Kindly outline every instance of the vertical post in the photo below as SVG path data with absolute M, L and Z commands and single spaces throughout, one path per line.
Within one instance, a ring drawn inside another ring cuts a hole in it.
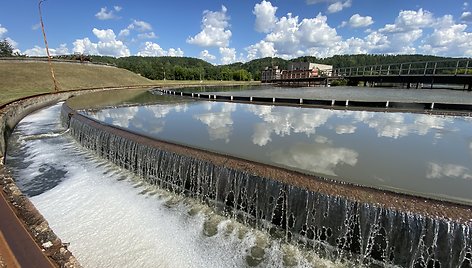
M 403 64 L 404 63 L 400 64 L 399 75 L 400 77 L 402 74 L 402 70 Z
M 459 63 L 459 59 L 456 64 L 455 75 L 457 75 L 458 71 Z
M 466 64 L 465 75 L 469 74 L 468 73 L 469 64 L 469 60 L 467 60 Z
M 428 64 L 428 62 L 425 63 L 424 71 L 424 75 L 426 75 L 427 68 Z
M 437 66 L 437 62 L 435 62 L 433 71 L 433 75 L 437 74 L 436 73 Z
M 390 75 L 390 70 L 391 66 L 389 65 L 388 64 L 387 75 L 387 76 Z
M 408 69 L 408 75 L 410 75 L 411 68 L 411 64 L 410 62 Z
M 42 18 L 41 5 L 45 0 L 40 0 L 38 4 L 39 14 L 40 18 L 40 22 L 42 30 L 43 36 L 44 41 L 47 55 L 48 59 L 49 69 L 50 67 L 51 76 L 53 80 L 54 86 L 54 91 L 57 92 L 59 91 L 59 86 L 58 88 L 57 82 L 55 76 L 54 70 L 52 65 L 51 58 L 49 51 L 48 44 L 45 31 L 43 20 Z

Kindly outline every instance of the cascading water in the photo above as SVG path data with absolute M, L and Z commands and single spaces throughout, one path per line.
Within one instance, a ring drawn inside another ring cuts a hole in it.
M 62 239 L 84 267 L 245 267 L 249 266 L 268 267 L 292 266 L 303 267 L 345 267 L 350 265 L 345 263 L 334 263 L 320 257 L 312 251 L 303 250 L 271 238 L 265 233 L 248 227 L 233 220 L 215 214 L 211 209 L 192 198 L 184 198 L 143 182 L 141 178 L 99 157 L 95 153 L 80 146 L 59 123 L 60 106 L 57 105 L 27 116 L 16 128 L 8 143 L 7 166 L 12 171 L 17 184 L 49 222 L 50 226 Z
M 397 265 L 405 267 L 470 267 L 472 251 L 471 222 L 459 223 L 440 218 L 427 217 L 348 200 L 344 198 L 307 190 L 272 179 L 253 175 L 249 172 L 213 163 L 209 161 L 150 146 L 135 136 L 131 138 L 103 128 L 99 124 L 80 115 L 71 115 L 70 120 L 70 133 L 80 144 L 114 163 L 135 173 L 149 183 L 178 194 L 190 196 L 208 204 L 221 213 L 234 218 L 241 222 L 268 231 L 274 236 L 316 251 L 326 257 L 333 259 L 346 257 L 354 259 L 359 263 L 370 265 Z M 63 117 L 67 120 L 68 110 L 64 108 Z

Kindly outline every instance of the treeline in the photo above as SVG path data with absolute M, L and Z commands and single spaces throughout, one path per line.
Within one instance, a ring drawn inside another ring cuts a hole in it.
M 340 55 L 324 58 L 320 58 L 309 56 L 301 57 L 289 60 L 285 60 L 280 58 L 263 58 L 244 63 L 239 62 L 227 65 L 213 65 L 203 60 L 189 57 L 146 57 L 134 56 L 117 58 L 105 56 L 87 56 L 87 60 L 114 65 L 118 67 L 127 69 L 150 79 L 157 80 L 230 80 L 241 81 L 260 80 L 261 76 L 261 71 L 267 66 L 278 66 L 282 69 L 286 69 L 291 62 L 313 62 L 323 64 L 332 65 L 334 68 L 399 63 L 448 60 L 453 58 L 424 55 L 390 55 L 368 54 L 359 54 L 357 55 Z M 71 55 L 69 56 L 60 56 L 64 59 L 70 58 L 71 60 L 78 57 Z
M 149 79 L 156 80 L 202 80 L 249 81 L 254 80 L 253 75 L 246 69 L 242 67 L 242 62 L 237 65 L 231 65 L 215 66 L 203 60 L 189 57 L 148 57 L 134 56 L 117 58 L 106 56 L 87 56 L 87 60 L 96 63 L 104 63 L 126 69 L 141 75 Z M 57 58 L 72 60 L 78 58 L 74 55 L 58 56 Z

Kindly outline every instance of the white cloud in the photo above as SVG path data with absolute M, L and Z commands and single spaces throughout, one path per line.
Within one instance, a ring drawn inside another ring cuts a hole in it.
M 431 26 L 435 21 L 432 13 L 428 11 L 424 11 L 422 8 L 417 11 L 409 10 L 401 11 L 396 19 L 394 24 L 388 24 L 383 28 L 379 30 L 380 32 L 391 33 L 396 33 L 407 32 L 429 26 Z
M 130 35 L 130 30 L 128 29 L 122 29 L 119 34 L 118 37 L 121 38 L 125 37 Z
M 355 28 L 365 27 L 369 26 L 374 23 L 374 22 L 371 16 L 366 16 L 364 17 L 358 14 L 355 14 L 351 16 L 348 23 L 350 27 Z
M 458 178 L 466 180 L 472 180 L 472 175 L 470 169 L 466 167 L 458 165 L 452 164 L 445 164 L 429 163 L 428 166 L 427 173 L 426 177 L 430 179 L 439 179 Z
M 263 40 L 258 43 L 250 46 L 246 48 L 247 54 L 247 59 L 250 60 L 267 57 L 272 57 L 275 55 L 276 51 L 272 42 L 267 42 Z
M 34 30 L 34 31 L 39 29 L 41 27 L 40 23 L 39 23 L 32 25 L 32 30 Z
M 460 21 L 468 22 L 472 22 L 472 12 L 466 11 L 468 12 L 463 12 L 460 18 L 462 20 Z
M 156 36 L 154 32 L 152 32 L 152 28 L 153 29 L 151 24 L 147 22 L 138 20 L 133 20 L 132 23 L 127 26 L 127 28 L 123 29 L 119 32 L 118 37 L 121 39 L 130 35 L 132 31 L 136 31 L 140 33 L 139 35 L 138 33 L 138 38 L 143 39 L 151 39 L 156 38 Z
M 126 45 L 120 40 L 116 40 L 116 36 L 113 30 L 109 29 L 105 30 L 101 30 L 94 28 L 92 31 L 98 39 L 98 43 L 91 42 L 89 38 L 79 39 L 73 42 L 74 46 L 74 52 L 93 55 L 102 55 L 120 57 L 129 56 L 130 52 Z
M 139 56 L 180 56 L 180 57 L 184 55 L 184 52 L 179 48 L 176 49 L 172 48 L 167 51 L 166 51 L 157 44 L 149 41 L 144 43 L 140 50 L 137 54 Z
M 280 55 L 292 55 L 296 53 L 299 43 L 299 39 L 297 35 L 297 32 L 299 28 L 298 20 L 298 16 L 292 17 L 291 13 L 286 14 L 288 15 L 279 19 L 275 26 L 273 31 L 266 36 L 266 41 L 274 43 L 274 47 Z
M 9 31 L 4 27 L 2 27 L 1 23 L 0 25 L 0 38 L 4 38 L 2 37 Z
M 271 31 L 275 25 L 277 21 L 277 17 L 275 15 L 277 8 L 277 7 L 272 6 L 271 2 L 269 2 L 264 0 L 260 3 L 255 5 L 254 8 L 253 13 L 256 17 L 255 26 L 255 30 L 259 32 L 262 32 L 267 33 Z
M 337 134 L 353 134 L 357 128 L 356 126 L 350 125 L 340 125 L 336 126 L 335 130 Z
M 150 23 L 143 21 L 135 20 L 126 28 L 132 30 L 136 30 L 140 32 L 152 31 L 152 27 Z
M 299 143 L 292 146 L 287 150 L 279 150 L 274 152 L 271 156 L 272 160 L 277 163 L 296 168 L 309 171 L 320 174 L 336 176 L 335 170 L 337 166 L 346 165 L 355 166 L 357 163 L 359 154 L 353 150 L 345 148 L 335 148 L 331 147 L 326 144 L 307 144 Z
M 424 53 L 431 54 L 455 56 L 472 56 L 472 33 L 466 31 L 467 25 L 465 24 L 455 24 L 451 16 L 444 16 L 435 24 L 435 28 L 432 34 L 425 38 L 420 48 Z
M 264 41 L 267 43 L 259 43 L 245 48 L 249 52 L 248 57 L 253 57 L 259 53 L 265 52 L 265 56 L 278 56 L 284 58 L 292 58 L 297 56 L 301 56 L 314 51 L 320 56 L 331 53 L 331 48 L 338 49 L 337 44 L 343 39 L 337 35 L 336 29 L 330 27 L 327 23 L 327 17 L 319 14 L 315 18 L 305 19 L 299 22 L 299 17 L 288 13 L 287 15 L 279 19 L 275 25 L 273 31 L 268 34 Z M 340 51 L 332 51 L 332 53 L 337 53 Z
M 23 53 L 29 56 L 47 56 L 46 49 L 43 47 L 37 46 L 33 46 L 35 47 L 25 50 Z M 66 44 L 62 44 L 57 48 L 49 48 L 49 52 L 51 56 L 62 55 L 70 54 Z
M 175 49 L 174 48 L 170 48 L 167 53 L 167 56 L 179 57 L 183 57 L 184 56 L 184 52 L 179 48 Z
M 202 27 L 201 25 L 202 31 L 193 37 L 189 37 L 187 40 L 187 43 L 196 45 L 204 47 L 226 47 L 229 45 L 229 41 L 232 35 L 231 31 L 227 29 L 229 26 L 229 16 L 227 16 L 227 8 L 223 5 L 220 12 L 217 11 L 215 12 L 207 10 L 203 12 Z
M 278 112 L 274 112 L 272 106 L 249 106 L 246 110 L 261 118 L 263 123 L 256 124 L 252 138 L 253 143 L 260 146 L 266 145 L 271 139 L 271 135 L 274 134 L 282 137 L 291 134 L 291 132 L 296 133 L 302 133 L 309 136 L 315 133 L 317 127 L 324 125 L 333 114 L 333 112 L 329 110 L 318 111 L 314 112 L 308 110 L 301 114 L 296 113 L 285 108 L 280 108 Z
M 228 64 L 236 62 L 236 51 L 234 48 L 220 47 L 219 50 L 221 56 L 220 60 L 222 65 L 223 64 Z
M 118 18 L 115 12 L 117 12 L 121 11 L 122 8 L 119 6 L 114 6 L 113 10 L 108 10 L 107 7 L 102 7 L 99 12 L 95 14 L 95 17 L 100 20 L 108 20 Z
M 141 39 L 153 39 L 157 38 L 156 34 L 153 32 L 146 32 L 148 33 L 144 33 L 138 34 L 138 38 Z
M 343 9 L 351 7 L 352 3 L 352 0 L 348 0 L 344 2 L 340 1 L 338 1 L 329 5 L 327 11 L 329 13 L 334 13 L 342 11 Z
M 194 115 L 194 118 L 198 120 L 207 125 L 207 129 L 211 140 L 224 140 L 226 144 L 230 141 L 230 137 L 232 133 L 233 129 L 233 125 L 232 114 L 235 111 L 236 107 L 233 103 L 223 103 L 220 111 L 211 111 L 213 107 L 210 108 L 208 113 L 198 114 Z
M 200 59 L 211 62 L 215 60 L 216 58 L 216 56 L 215 56 L 211 54 L 210 54 L 208 50 L 204 50 L 200 52 L 199 57 Z
M 312 47 L 328 47 L 336 42 L 341 41 L 341 37 L 337 35 L 336 29 L 330 27 L 327 23 L 327 17 L 319 14 L 315 18 L 307 19 L 303 19 L 299 26 L 298 33 L 297 31 L 298 38 L 302 43 L 303 46 Z

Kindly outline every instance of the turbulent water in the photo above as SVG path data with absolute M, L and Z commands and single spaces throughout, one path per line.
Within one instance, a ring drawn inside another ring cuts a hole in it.
M 63 241 L 70 243 L 69 247 L 81 264 L 87 267 L 244 267 L 250 265 L 265 267 L 293 266 L 338 267 L 351 266 L 345 263 L 335 263 L 321 258 L 312 252 L 308 252 L 272 239 L 266 234 L 217 215 L 207 207 L 191 199 L 180 197 L 146 184 L 132 174 L 100 158 L 78 145 L 60 123 L 60 105 L 56 105 L 28 116 L 20 122 L 9 142 L 7 157 L 7 163 L 23 192 L 30 196 L 33 203 L 45 217 L 53 229 Z

